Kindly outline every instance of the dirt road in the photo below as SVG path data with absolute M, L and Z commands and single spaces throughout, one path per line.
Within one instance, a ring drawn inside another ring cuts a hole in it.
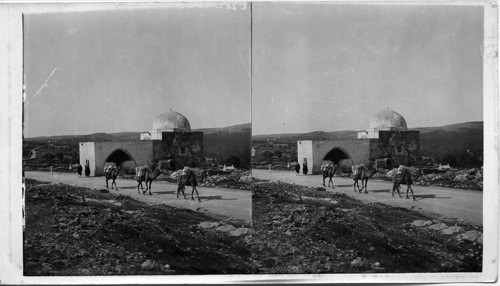
M 392 186 L 391 182 L 376 180 L 370 180 L 368 183 L 368 190 L 369 194 L 359 193 L 354 193 L 353 188 L 353 180 L 349 178 L 344 178 L 334 177 L 333 182 L 336 189 L 326 188 L 329 191 L 344 193 L 352 197 L 369 202 L 378 202 L 394 206 L 407 208 L 440 215 L 440 216 L 461 219 L 469 223 L 482 226 L 483 222 L 482 215 L 483 195 L 481 191 L 463 190 L 432 186 L 412 186 L 417 200 L 405 199 L 407 186 L 403 185 L 401 190 L 404 198 L 399 198 L 396 194 L 393 198 L 391 194 Z M 252 176 L 258 179 L 266 180 L 279 181 L 295 184 L 313 187 L 318 187 L 322 186 L 322 175 L 302 175 L 296 176 L 294 171 L 273 171 L 253 169 Z
M 201 200 L 201 202 L 191 200 L 191 188 L 187 186 L 186 191 L 187 200 L 181 199 L 176 197 L 177 185 L 163 181 L 156 181 L 152 183 L 152 195 L 147 194 L 145 195 L 137 193 L 137 183 L 135 180 L 123 179 L 117 179 L 116 183 L 119 191 L 110 189 L 110 193 L 128 195 L 136 199 L 152 204 L 164 204 L 175 207 L 189 209 L 199 212 L 203 212 L 235 220 L 239 220 L 247 222 L 251 221 L 251 191 L 222 188 L 213 188 L 197 187 Z M 30 171 L 25 173 L 26 178 L 47 182 L 62 183 L 81 187 L 97 189 L 105 189 L 105 177 L 81 177 L 80 179 L 76 173 L 55 173 L 51 176 L 49 172 Z M 111 186 L 111 180 L 108 185 Z

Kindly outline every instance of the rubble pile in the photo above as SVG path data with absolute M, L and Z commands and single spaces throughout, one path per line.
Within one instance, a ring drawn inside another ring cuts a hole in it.
M 415 182 L 416 185 L 434 185 L 450 187 L 462 189 L 467 189 L 482 190 L 483 186 L 483 174 L 481 168 L 474 168 L 470 169 L 450 169 L 444 172 L 426 174 L 419 177 L 417 179 Z
M 249 171 L 235 170 L 230 173 L 226 174 L 218 174 L 206 177 L 204 181 L 199 186 L 215 187 L 215 186 L 228 188 L 232 188 L 244 190 L 250 190 L 251 188 L 252 178 Z
M 215 220 L 204 214 L 165 206 L 152 206 L 135 200 L 128 196 L 114 195 L 93 190 L 59 184 L 42 184 L 27 181 L 26 198 L 26 219 L 24 249 L 24 275 L 114 275 L 127 274 L 131 275 L 158 274 L 208 274 L 249 273 L 252 268 L 247 243 L 248 229 Z M 202 221 L 233 226 L 230 231 L 213 231 L 197 227 Z
M 392 207 L 377 203 L 365 203 L 341 194 L 317 191 L 311 188 L 279 182 L 258 183 L 253 186 L 253 219 L 254 233 L 252 237 L 252 258 L 260 273 L 342 273 L 433 272 L 466 272 L 482 271 L 482 246 L 476 242 L 457 237 L 470 231 L 481 231 L 473 226 L 461 224 L 457 225 L 430 218 L 426 215 L 406 209 Z M 445 228 L 440 231 L 432 230 L 429 226 L 445 223 Z M 474 237 L 470 232 L 466 237 Z M 420 220 L 425 222 L 414 222 Z
M 449 187 L 461 189 L 483 190 L 483 176 L 481 168 L 461 169 L 450 169 L 445 171 L 441 171 L 436 169 L 420 169 L 416 167 L 407 167 L 410 171 L 415 185 L 427 186 L 431 185 Z M 391 170 L 381 170 L 372 177 L 379 179 L 391 180 L 397 171 L 397 167 Z

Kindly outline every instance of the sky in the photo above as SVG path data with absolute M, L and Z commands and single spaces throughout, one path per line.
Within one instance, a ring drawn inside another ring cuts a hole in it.
M 250 70 L 250 8 L 241 6 L 235 9 L 217 8 L 171 8 L 125 11 L 121 10 L 39 14 L 24 15 L 24 68 L 26 87 L 24 137 L 59 135 L 81 135 L 99 132 L 142 132 L 151 130 L 156 116 L 171 109 L 187 117 L 193 129 L 200 128 L 222 127 L 251 122 Z
M 170 109 L 185 115 L 193 128 L 222 127 L 251 122 L 253 134 L 298 133 L 315 131 L 366 130 L 372 116 L 388 108 L 400 113 L 406 120 L 409 128 L 435 126 L 483 120 L 482 56 L 483 22 L 483 7 L 463 6 L 380 5 L 373 4 L 256 2 L 243 8 L 174 8 L 32 14 L 24 15 L 24 71 L 26 79 L 26 96 L 24 108 L 25 137 L 57 135 L 80 135 L 101 132 L 143 132 L 151 129 L 155 117 Z
M 371 117 L 388 108 L 397 112 L 405 118 L 409 128 L 437 126 L 472 121 L 483 121 L 482 67 L 483 11 L 481 7 L 450 6 L 376 5 L 354 5 L 325 3 L 307 4 L 285 3 L 253 3 L 252 58 L 253 73 L 252 88 L 252 125 L 254 134 L 298 133 L 315 131 L 364 130 L 368 128 Z

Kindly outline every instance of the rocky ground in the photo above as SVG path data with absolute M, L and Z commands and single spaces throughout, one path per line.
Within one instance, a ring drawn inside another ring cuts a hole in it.
M 106 190 L 93 190 L 61 184 L 49 184 L 27 179 L 25 198 L 24 275 L 133 275 L 204 274 L 251 273 L 254 267 L 250 259 L 249 245 L 251 232 L 247 226 L 228 221 L 219 221 L 204 214 L 162 205 L 150 205 L 135 200 L 128 196 L 108 194 Z
M 359 201 L 342 194 L 325 192 L 323 188 L 317 189 L 279 182 L 259 182 L 253 185 L 253 225 L 254 231 L 251 250 L 252 258 L 260 273 L 392 273 L 415 272 L 479 272 L 482 268 L 482 231 L 480 227 L 464 224 L 452 219 L 441 219 L 403 208 L 393 207 L 378 203 L 368 203 Z

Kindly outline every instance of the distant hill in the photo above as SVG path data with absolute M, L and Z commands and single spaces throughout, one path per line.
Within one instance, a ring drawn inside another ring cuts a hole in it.
M 108 141 L 118 141 L 115 136 L 105 133 L 93 133 L 95 134 L 83 135 L 70 135 L 54 136 L 50 136 L 32 137 L 23 139 L 26 141 L 49 142 L 86 142 L 93 141 L 97 142 Z
M 440 127 L 427 127 L 410 129 L 420 131 L 421 153 L 426 156 L 438 157 L 448 152 L 458 152 L 462 150 L 480 150 L 482 153 L 483 147 L 483 122 L 467 122 L 458 124 L 448 125 Z
M 436 127 L 422 127 L 408 129 L 420 131 L 421 154 L 425 156 L 439 157 L 448 152 L 473 149 L 478 150 L 483 150 L 483 121 L 480 122 L 469 122 Z M 271 141 L 275 143 L 286 144 L 294 144 L 299 140 L 312 140 L 333 139 L 340 140 L 357 139 L 357 131 L 334 131 L 330 132 L 318 131 L 307 133 L 275 134 L 267 135 L 256 135 L 252 137 L 254 145 L 264 141 Z
M 251 138 L 259 141 L 270 140 L 275 141 L 281 143 L 293 142 L 299 140 L 314 140 L 333 139 L 338 140 L 357 139 L 357 131 L 335 131 L 331 132 L 317 131 L 306 133 L 294 133 L 282 134 L 260 135 L 256 135 Z
M 204 140 L 205 156 L 215 158 L 220 162 L 227 162 L 230 164 L 240 165 L 250 167 L 251 133 L 251 123 L 247 124 L 243 124 L 222 128 L 203 129 L 195 130 L 204 132 Z

